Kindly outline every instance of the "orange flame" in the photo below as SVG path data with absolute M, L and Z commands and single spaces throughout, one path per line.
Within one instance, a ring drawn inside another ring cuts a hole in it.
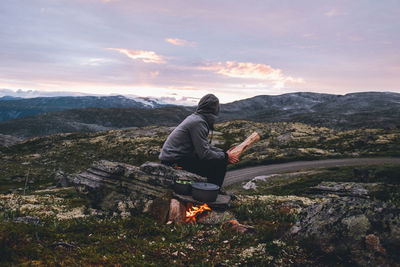
M 211 211 L 211 207 L 210 209 L 207 204 L 204 204 L 200 206 L 193 206 L 193 207 L 186 211 L 186 222 L 196 222 L 196 216 L 197 216 L 205 211 Z

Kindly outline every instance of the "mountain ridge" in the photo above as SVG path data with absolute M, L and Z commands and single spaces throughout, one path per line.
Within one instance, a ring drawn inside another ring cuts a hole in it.
M 373 92 L 355 93 L 344 95 L 335 95 L 303 92 L 273 96 L 263 95 L 226 104 L 222 104 L 218 122 L 237 120 L 248 120 L 260 122 L 299 122 L 336 129 L 381 128 L 395 128 L 400 127 L 400 94 L 388 92 Z M 0 123 L 0 133 L 25 138 L 61 133 L 74 132 L 91 132 L 134 127 L 140 127 L 152 125 L 176 126 L 188 115 L 194 111 L 195 107 L 175 106 L 174 105 L 155 108 L 94 108 L 76 109 L 45 113 L 37 115 L 8 121 Z
M 46 97 L 24 98 L 2 97 L 0 103 L 0 122 L 34 115 L 49 112 L 53 112 L 72 109 L 93 107 L 102 108 L 153 108 L 165 106 L 165 104 L 162 104 L 153 99 L 147 98 L 137 98 L 133 99 L 120 95 L 115 96 L 68 96 Z

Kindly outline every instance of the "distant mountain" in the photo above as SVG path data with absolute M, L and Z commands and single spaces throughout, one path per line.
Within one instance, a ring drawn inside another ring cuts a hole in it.
M 395 128 L 400 127 L 400 94 L 394 93 L 387 93 L 370 92 L 342 95 L 335 95 L 311 93 L 296 93 L 273 96 L 260 96 L 221 105 L 220 122 L 241 119 L 262 122 L 301 122 L 317 126 L 322 126 L 334 129 L 381 128 Z M 194 111 L 194 107 L 169 106 L 154 109 L 142 108 L 93 108 L 69 110 L 52 113 L 46 113 L 0 123 L 0 133 L 24 138 L 70 132 L 92 132 L 113 129 L 154 125 L 162 125 L 173 126 L 178 124 L 188 115 Z
M 151 109 L 145 108 L 96 108 L 76 109 L 40 114 L 33 116 L 16 119 L 0 123 L 0 133 L 24 138 L 50 135 L 59 133 L 78 132 L 95 132 L 116 129 L 147 126 L 151 125 L 170 126 L 176 125 L 192 112 L 192 108 L 177 106 L 167 106 L 165 107 Z
M 343 95 L 336 95 L 312 93 L 295 93 L 273 96 L 263 95 L 223 105 L 221 108 L 220 120 L 242 119 L 255 121 L 266 122 L 286 121 L 289 122 L 301 122 L 319 126 L 342 129 L 365 128 L 389 128 L 400 127 L 400 94 L 388 92 L 366 92 L 362 93 L 355 93 Z
M 122 96 L 82 96 L 50 97 L 42 97 L 22 99 L 18 99 L 6 96 L 0 99 L 0 110 L 0 122 L 47 112 L 52 112 L 72 109 L 93 107 L 96 108 L 154 108 L 164 106 L 166 106 L 153 99 L 145 98 L 137 98 L 133 99 Z
M 23 98 L 20 97 L 6 96 L 2 96 L 4 97 L 0 97 L 0 101 L 9 100 L 19 100 Z

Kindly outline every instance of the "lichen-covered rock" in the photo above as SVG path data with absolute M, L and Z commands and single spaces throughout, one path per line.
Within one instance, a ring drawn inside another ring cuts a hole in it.
M 55 174 L 54 179 L 56 187 L 66 187 L 70 186 L 70 181 L 71 177 L 62 171 L 57 171 Z
M 111 213 L 116 212 L 125 215 L 132 212 L 146 212 L 158 214 L 155 210 L 168 210 L 172 186 L 176 179 L 180 179 L 206 182 L 206 178 L 184 171 L 175 169 L 158 163 L 148 162 L 139 167 L 121 163 L 102 160 L 93 163 L 91 167 L 84 172 L 79 174 L 72 179 L 72 183 L 78 192 L 88 197 L 94 207 Z M 165 212 L 160 212 L 160 217 L 166 217 Z
M 383 202 L 370 200 L 363 197 L 330 197 L 321 202 L 318 202 L 303 209 L 299 214 L 297 224 L 290 230 L 298 239 L 308 241 L 314 248 L 318 248 L 324 253 L 346 256 L 358 264 L 363 265 L 390 265 L 399 260 L 398 251 L 400 251 L 400 209 Z
M 18 217 L 13 220 L 14 222 L 19 223 L 24 223 L 29 224 L 36 225 L 40 223 L 40 218 L 35 216 L 24 216 L 22 217 Z
M 320 194 L 325 195 L 330 194 L 334 194 L 338 196 L 345 196 L 367 198 L 373 198 L 375 194 L 387 192 L 388 188 L 393 186 L 389 185 L 380 183 L 366 183 L 344 182 L 323 182 L 318 185 L 310 189 L 315 194 Z
M 364 185 L 357 183 L 347 183 L 327 182 L 323 182 L 318 185 L 312 188 L 312 189 L 315 193 L 330 194 L 328 193 L 344 196 L 369 197 L 368 196 L 368 191 L 365 187 Z
M 0 134 L 0 146 L 4 146 L 6 147 L 11 146 L 22 141 L 22 139 L 14 136 Z

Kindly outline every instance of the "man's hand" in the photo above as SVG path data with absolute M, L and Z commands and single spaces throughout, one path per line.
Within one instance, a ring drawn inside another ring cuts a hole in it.
M 228 162 L 234 164 L 238 162 L 239 160 L 239 155 L 236 154 L 231 152 L 232 151 L 234 147 L 233 147 L 226 152 L 228 156 Z

